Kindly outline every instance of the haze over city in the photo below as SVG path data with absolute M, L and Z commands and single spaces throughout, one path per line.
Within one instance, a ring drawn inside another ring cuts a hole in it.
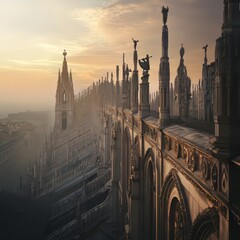
M 75 94 L 82 90 L 112 70 L 115 78 L 115 65 L 121 65 L 123 51 L 126 55 L 126 61 L 132 68 L 132 36 L 140 41 L 138 46 L 139 58 L 144 57 L 147 53 L 153 56 L 150 62 L 151 68 L 150 72 L 151 92 L 158 89 L 158 77 L 159 59 L 161 55 L 161 11 L 162 5 L 169 6 L 169 51 L 171 74 L 170 80 L 174 81 L 179 63 L 179 50 L 182 43 L 185 49 L 185 61 L 190 79 L 196 83 L 201 76 L 201 72 L 204 55 L 202 48 L 205 44 L 209 44 L 208 58 L 209 62 L 214 61 L 215 39 L 219 36 L 222 22 L 222 4 L 217 0 L 206 1 L 186 0 L 144 0 L 113 0 L 109 1 L 103 0 L 73 0 L 65 1 L 61 0 L 43 1 L 37 0 L 33 1 L 25 0 L 11 0 L 1 3 L 1 28 L 0 39 L 1 43 L 0 76 L 0 117 L 4 117 L 10 112 L 32 110 L 54 110 L 54 98 L 57 84 L 58 70 L 62 63 L 62 52 L 65 48 L 68 53 L 67 60 L 73 75 Z

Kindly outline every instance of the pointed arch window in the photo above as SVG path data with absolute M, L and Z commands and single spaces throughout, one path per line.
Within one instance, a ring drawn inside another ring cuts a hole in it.
M 64 90 L 63 95 L 63 103 L 66 103 L 66 94 Z
M 62 112 L 62 130 L 65 130 L 67 127 L 67 113 L 66 112 Z
M 144 239 L 148 239 L 151 240 L 156 239 L 156 193 L 155 176 L 153 163 L 154 159 L 154 156 L 151 149 L 150 148 L 147 152 L 146 157 L 145 155 L 146 163 L 144 173 L 144 211 Z
M 183 223 L 182 214 L 180 206 L 180 204 L 179 200 L 175 197 L 172 201 L 170 211 L 170 217 L 169 221 L 170 229 L 169 233 L 170 235 L 169 239 L 172 240 L 182 240 L 184 239 L 183 230 Z

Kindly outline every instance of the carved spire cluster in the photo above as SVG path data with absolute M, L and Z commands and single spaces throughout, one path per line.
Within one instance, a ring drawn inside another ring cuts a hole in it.
M 240 110 L 239 106 L 240 100 L 240 73 L 239 69 L 240 63 L 240 17 L 239 0 L 224 0 L 224 21 L 222 29 L 222 36 L 216 41 L 215 70 L 215 78 L 214 111 L 215 133 L 216 141 L 212 142 L 212 149 L 213 153 L 223 156 L 225 160 L 240 154 L 239 145 L 240 147 Z

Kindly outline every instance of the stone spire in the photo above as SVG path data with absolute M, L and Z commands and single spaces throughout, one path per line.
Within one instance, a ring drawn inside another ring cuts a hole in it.
M 138 81 L 139 83 L 138 74 L 137 64 L 138 60 L 137 45 L 137 43 L 140 41 L 132 39 L 134 44 L 133 59 L 134 69 L 132 74 L 131 87 L 131 109 L 133 114 L 135 114 L 138 110 Z
M 68 72 L 68 68 L 66 58 L 67 53 L 65 49 L 62 56 L 64 56 L 61 74 L 59 69 L 58 76 L 58 81 L 56 95 L 55 116 L 55 124 L 54 128 L 55 136 L 56 136 L 64 130 L 70 127 L 73 123 L 74 100 L 74 91 L 73 86 L 72 75 L 71 70 L 69 74 Z
M 207 53 L 208 45 L 207 45 L 203 47 L 204 51 L 204 60 L 202 68 L 202 81 L 201 96 L 201 100 L 202 102 L 200 108 L 202 108 L 200 111 L 200 119 L 206 121 L 212 121 L 213 116 L 212 111 L 212 85 L 210 71 L 210 67 L 208 64 Z
M 68 81 L 69 80 L 68 73 L 68 68 L 66 58 L 67 54 L 66 50 L 64 50 L 63 55 L 64 57 L 62 69 L 62 80 L 64 81 Z
M 240 154 L 240 106 L 240 70 L 239 72 L 240 61 L 240 12 L 239 8 L 240 0 L 224 0 L 224 21 L 222 29 L 222 36 L 216 41 L 215 60 L 215 75 L 214 112 L 215 134 L 216 140 L 211 142 L 212 146 L 211 148 L 214 154 L 216 154 L 226 160 Z
M 125 68 L 126 67 L 125 60 L 125 53 L 123 53 L 123 57 L 122 70 L 122 80 L 125 81 L 125 71 L 126 73 Z
M 204 56 L 204 63 L 206 66 L 208 61 L 207 58 L 207 53 L 208 45 L 207 45 L 203 47 L 205 55 Z
M 162 56 L 160 60 L 159 73 L 159 97 L 160 95 L 159 104 L 159 122 L 160 126 L 164 126 L 166 123 L 170 118 L 169 97 L 169 91 L 170 71 L 169 65 L 168 48 L 168 28 L 166 24 L 167 22 L 167 18 L 169 9 L 164 7 L 162 8 L 163 18 L 163 24 L 164 24 L 162 28 Z
M 119 107 L 120 103 L 120 90 L 119 75 L 119 67 L 117 64 L 116 69 L 116 107 Z
M 127 88 L 126 73 L 125 55 L 123 52 L 123 57 L 122 72 L 122 106 L 123 108 L 127 108 L 127 90 L 128 90 Z
M 179 66 L 177 70 L 177 75 L 175 79 L 174 96 L 176 110 L 175 115 L 186 118 L 187 117 L 189 117 L 190 98 L 191 92 L 191 80 L 188 76 L 187 74 L 187 70 L 184 64 L 184 58 L 185 50 L 182 43 L 180 50 L 180 62 Z

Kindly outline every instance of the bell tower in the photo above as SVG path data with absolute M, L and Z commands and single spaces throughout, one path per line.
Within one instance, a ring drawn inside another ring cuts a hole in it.
M 68 69 L 66 57 L 68 53 L 64 50 L 63 54 L 64 58 L 63 60 L 62 71 L 59 70 L 58 79 L 58 81 L 56 93 L 55 116 L 55 122 L 54 131 L 57 136 L 59 134 L 70 127 L 73 123 L 74 98 L 74 91 L 73 86 L 72 75 L 71 70 L 68 74 Z

